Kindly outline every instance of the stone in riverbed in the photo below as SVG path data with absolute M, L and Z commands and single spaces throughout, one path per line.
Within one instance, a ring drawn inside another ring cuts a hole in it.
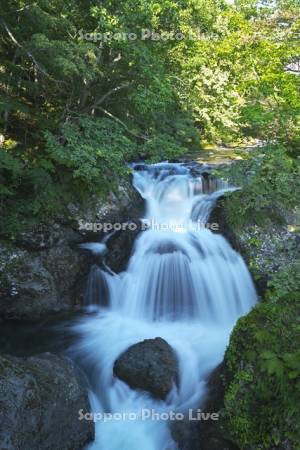
M 8 356 L 0 356 L 0 450 L 77 450 L 81 450 L 87 442 L 94 438 L 94 422 L 85 420 L 79 420 L 79 409 L 89 412 L 89 406 L 87 394 L 81 384 L 72 362 L 67 359 L 47 353 L 35 357 L 19 358 Z
M 178 364 L 176 356 L 172 348 L 164 339 L 158 337 L 154 339 L 148 339 L 133 345 L 126 350 L 116 361 L 114 365 L 114 374 L 119 378 L 127 383 L 132 389 L 141 389 L 149 392 L 155 396 L 164 400 L 172 388 L 173 384 L 178 381 Z

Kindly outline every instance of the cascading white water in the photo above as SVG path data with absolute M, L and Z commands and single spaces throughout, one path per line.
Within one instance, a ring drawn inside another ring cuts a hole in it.
M 248 312 L 256 300 L 255 290 L 245 263 L 222 236 L 214 234 L 203 226 L 219 196 L 232 189 L 225 182 L 190 176 L 189 167 L 178 164 L 161 163 L 147 166 L 137 166 L 134 175 L 134 185 L 145 199 L 147 210 L 144 219 L 149 228 L 138 237 L 126 272 L 116 275 L 101 272 L 100 276 L 105 280 L 105 295 L 109 298 L 107 307 L 98 307 L 97 314 L 85 319 L 75 327 L 81 338 L 73 350 L 88 374 L 91 388 L 90 396 L 93 410 L 97 413 L 111 412 L 124 414 L 121 419 L 96 422 L 96 438 L 89 448 L 100 450 L 173 450 L 178 448 L 171 437 L 167 421 L 140 418 L 132 421 L 126 414 L 137 413 L 147 409 L 157 412 L 184 412 L 189 408 L 199 407 L 204 396 L 207 377 L 222 360 L 231 330 L 238 317 Z M 165 401 L 155 399 L 145 392 L 132 390 L 125 383 L 113 376 L 113 366 L 116 358 L 131 345 L 146 339 L 161 337 L 171 345 L 176 353 L 180 370 L 178 387 L 174 387 Z M 90 279 L 94 297 L 102 292 L 95 281 Z M 100 273 L 93 267 L 94 276 Z M 100 299 L 92 303 L 103 304 Z

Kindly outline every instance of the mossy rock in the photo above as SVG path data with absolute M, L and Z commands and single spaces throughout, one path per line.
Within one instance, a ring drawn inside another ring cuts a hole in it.
M 299 349 L 300 337 L 300 321 L 299 317 L 300 293 L 295 292 L 273 302 L 270 299 L 257 305 L 249 315 L 240 319 L 231 337 L 229 346 L 225 356 L 225 374 L 226 382 L 224 418 L 224 426 L 229 436 L 242 450 L 300 449 L 300 353 Z

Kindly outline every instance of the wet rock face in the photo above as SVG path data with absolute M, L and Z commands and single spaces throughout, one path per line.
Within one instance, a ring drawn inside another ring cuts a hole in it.
M 143 216 L 144 201 L 140 195 L 134 188 L 128 180 L 121 182 L 116 191 L 110 193 L 105 201 L 93 198 L 91 200 L 91 204 L 84 207 L 79 204 L 69 204 L 67 207 L 72 220 L 74 229 L 78 230 L 81 236 L 93 240 L 95 237 L 103 235 L 104 225 L 114 224 L 119 223 L 123 224 L 133 220 L 137 220 Z M 109 227 L 105 227 L 107 232 L 113 231 Z
M 178 378 L 178 364 L 176 356 L 171 346 L 166 341 L 161 338 L 157 337 L 158 338 L 145 340 L 130 347 L 117 359 L 114 365 L 114 374 L 119 378 L 127 383 L 132 389 L 141 389 L 149 392 L 156 397 L 164 400 L 172 388 L 173 384 L 177 382 Z
M 210 216 L 208 220 L 209 223 L 217 223 L 219 227 L 218 228 L 218 233 L 222 234 L 230 243 L 236 251 L 241 252 L 241 245 L 237 235 L 236 234 L 235 230 L 232 229 L 228 222 L 225 212 L 224 204 L 224 200 L 225 199 L 221 198 L 217 201 L 216 205 L 211 212 Z
M 222 362 L 210 375 L 207 384 L 208 389 L 206 398 L 202 407 L 203 411 L 208 412 L 217 412 L 219 415 L 219 420 L 215 421 L 211 420 L 207 421 L 200 421 L 198 425 L 199 441 L 199 450 L 239 450 L 235 443 L 229 440 L 224 431 L 222 425 L 222 412 L 224 405 L 224 394 L 225 390 L 223 378 L 225 371 L 224 365 Z
M 108 252 L 105 259 L 108 265 L 114 272 L 118 273 L 125 270 L 130 257 L 132 253 L 135 240 L 142 229 L 142 223 L 138 220 L 133 220 L 128 222 L 128 226 L 125 230 L 118 231 L 110 238 L 107 245 L 108 249 Z
M 226 216 L 224 203 L 224 199 L 220 199 L 211 214 L 208 222 L 215 222 L 219 224 L 219 232 L 227 238 L 235 250 L 237 250 L 244 258 L 252 275 L 259 295 L 263 295 L 267 289 L 268 283 L 277 272 L 290 266 L 300 257 L 300 235 L 293 223 L 297 219 L 291 214 L 286 211 L 276 211 L 281 220 L 277 222 L 269 221 L 265 224 L 260 226 L 250 223 L 240 229 L 236 229 L 231 226 Z
M 224 385 L 223 378 L 225 370 L 224 364 L 221 364 L 211 373 L 207 381 L 207 393 L 203 403 L 199 408 L 204 414 L 218 414 L 218 420 L 211 420 L 213 419 L 194 421 L 189 421 L 187 415 L 185 420 L 173 422 L 171 425 L 172 438 L 176 441 L 180 449 L 185 450 L 239 450 L 239 448 L 232 442 L 225 435 L 222 425 L 222 410 L 224 407 Z
M 48 243 L 43 248 L 39 247 L 39 234 L 30 233 L 30 239 L 23 235 L 22 247 L 9 243 L 3 243 L 0 247 L 0 264 L 2 273 L 0 279 L 0 319 L 16 319 L 35 320 L 46 314 L 59 312 L 73 308 L 80 303 L 80 284 L 85 274 L 88 261 L 86 256 L 71 248 L 71 244 L 77 237 L 76 233 L 64 226 L 53 227 L 49 226 L 47 233 L 49 237 Z M 34 239 L 33 249 L 29 246 Z
M 85 420 L 79 420 L 79 410 L 83 409 L 85 413 L 90 410 L 86 391 L 82 386 L 71 361 L 47 353 L 37 357 L 23 358 L 17 358 L 9 356 L 0 356 L 0 448 L 4 450 L 30 450 L 34 449 L 45 450 L 61 449 L 68 450 L 81 450 L 87 442 L 93 439 L 94 433 L 94 422 Z
M 290 232 L 286 225 L 268 226 L 263 228 L 253 225 L 247 227 L 239 232 L 238 236 L 243 255 L 248 263 L 249 268 L 252 273 L 259 293 L 263 294 L 267 288 L 269 282 L 276 273 L 293 265 L 300 256 L 300 233 Z
M 117 189 L 116 193 L 111 193 L 106 200 L 93 199 L 90 205 L 68 205 L 69 217 L 57 217 L 57 222 L 46 224 L 37 225 L 35 229 L 20 233 L 12 241 L 3 240 L 0 244 L 0 320 L 36 320 L 50 314 L 77 309 L 83 304 L 84 288 L 90 267 L 95 261 L 88 251 L 80 251 L 77 244 L 90 241 L 98 242 L 103 236 L 103 232 L 95 231 L 95 224 L 110 224 L 121 223 L 140 218 L 143 212 L 143 200 L 127 180 Z M 108 243 L 109 254 L 107 256 L 107 262 L 116 273 L 125 268 L 130 255 L 134 240 L 140 228 L 136 227 L 136 231 L 119 231 L 112 236 Z M 86 224 L 91 227 L 85 228 L 81 225 Z

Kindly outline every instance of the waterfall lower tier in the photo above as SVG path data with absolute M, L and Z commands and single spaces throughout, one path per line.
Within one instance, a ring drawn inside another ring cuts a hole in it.
M 230 246 L 222 236 L 214 235 L 210 230 L 204 230 L 197 232 L 175 233 L 166 231 L 159 231 L 147 230 L 138 239 L 127 272 L 123 274 L 120 283 L 120 294 L 113 307 L 118 308 L 127 316 L 151 320 L 165 320 L 196 319 L 204 323 L 233 324 L 239 316 L 246 313 L 253 303 L 255 293 L 248 270 L 243 260 Z
M 96 425 L 96 440 L 88 448 L 100 450 L 175 450 L 177 447 L 170 434 L 168 420 L 163 420 L 162 416 L 169 418 L 168 413 L 182 413 L 200 406 L 206 391 L 206 382 L 210 373 L 222 360 L 231 330 L 238 318 L 249 311 L 255 302 L 256 296 L 252 281 L 243 259 L 231 247 L 223 237 L 199 226 L 201 221 L 206 222 L 219 196 L 232 189 L 226 182 L 215 180 L 210 183 L 202 177 L 193 177 L 185 165 L 164 163 L 150 166 L 138 164 L 134 173 L 134 184 L 146 201 L 147 210 L 144 218 L 150 225 L 150 229 L 141 233 L 136 242 L 127 270 L 119 275 L 106 273 L 94 266 L 89 277 L 87 303 L 107 306 L 97 306 L 97 313 L 77 324 L 75 328 L 79 338 L 72 351 L 86 372 L 90 383 L 90 396 L 93 410 L 100 418 Z M 113 375 L 114 362 L 128 347 L 145 339 L 153 339 L 157 337 L 165 339 L 175 351 L 179 367 L 178 385 L 174 385 L 165 401 L 155 399 L 147 392 L 134 390 Z M 154 418 L 144 411 L 154 411 L 159 419 Z

